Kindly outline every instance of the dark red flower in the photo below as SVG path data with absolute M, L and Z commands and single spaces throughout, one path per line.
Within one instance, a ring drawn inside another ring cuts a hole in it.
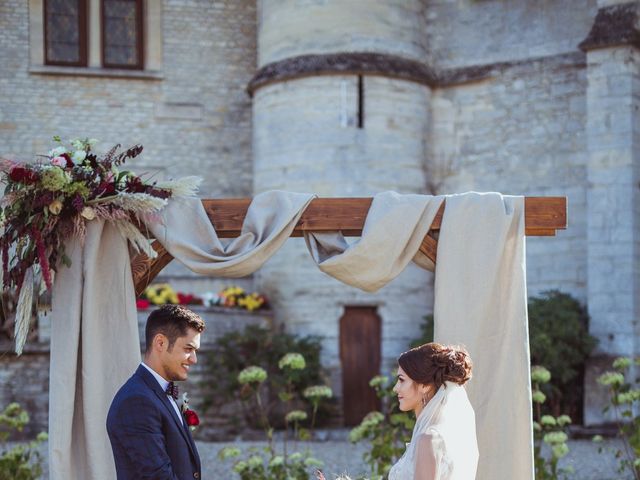
M 60 156 L 64 158 L 68 161 L 67 165 L 73 165 L 73 162 L 71 156 L 67 153 L 62 153 Z
M 9 178 L 13 181 L 27 184 L 31 184 L 37 182 L 39 178 L 38 174 L 34 171 L 28 168 L 24 167 L 20 165 L 15 165 L 10 169 L 9 174 Z
M 131 177 L 127 179 L 125 189 L 127 192 L 134 193 L 144 193 L 147 188 L 143 183 L 140 177 Z
M 145 299 L 137 299 L 136 303 L 137 309 L 145 310 L 145 309 L 149 308 L 150 304 L 150 301 Z
M 188 426 L 197 426 L 201 423 L 200 422 L 199 418 L 195 411 L 191 410 L 192 409 L 188 409 L 184 412 L 184 416 L 186 420 Z
M 115 183 L 112 181 L 102 181 L 99 185 L 95 193 L 96 196 L 109 196 L 114 194 L 116 190 Z

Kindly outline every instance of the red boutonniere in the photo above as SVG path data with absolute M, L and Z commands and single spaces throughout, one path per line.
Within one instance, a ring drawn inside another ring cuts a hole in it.
M 184 411 L 184 416 L 188 425 L 192 431 L 200 424 L 200 421 L 198 416 L 196 412 L 190 409 L 188 409 Z
M 193 432 L 200 423 L 199 417 L 195 411 L 189 408 L 188 404 L 189 400 L 187 393 L 183 393 L 179 407 L 185 421 L 190 430 Z

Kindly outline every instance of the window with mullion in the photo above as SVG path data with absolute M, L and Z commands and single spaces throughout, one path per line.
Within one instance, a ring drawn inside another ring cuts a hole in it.
M 103 67 L 114 68 L 143 69 L 144 62 L 143 57 L 143 37 L 142 0 L 101 0 L 101 9 L 102 49 Z
M 86 0 L 44 0 L 45 20 L 44 24 L 45 32 L 44 38 L 45 44 L 45 63 L 50 65 L 87 66 L 87 35 Z

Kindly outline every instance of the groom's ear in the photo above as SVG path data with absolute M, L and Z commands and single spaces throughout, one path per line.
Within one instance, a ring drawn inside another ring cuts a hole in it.
M 169 343 L 168 339 L 165 335 L 161 333 L 157 333 L 153 338 L 152 345 L 153 345 L 153 349 L 159 351 L 163 351 L 167 349 Z

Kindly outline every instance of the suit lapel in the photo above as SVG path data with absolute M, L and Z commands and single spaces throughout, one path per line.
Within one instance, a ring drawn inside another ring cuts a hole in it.
M 153 391 L 161 402 L 169 412 L 189 447 L 193 457 L 197 460 L 199 458 L 196 452 L 194 444 L 190 434 L 186 429 L 186 420 L 183 416 L 183 422 L 181 422 L 177 414 L 166 393 L 161 388 L 158 382 L 144 366 L 140 365 L 136 372 Z

